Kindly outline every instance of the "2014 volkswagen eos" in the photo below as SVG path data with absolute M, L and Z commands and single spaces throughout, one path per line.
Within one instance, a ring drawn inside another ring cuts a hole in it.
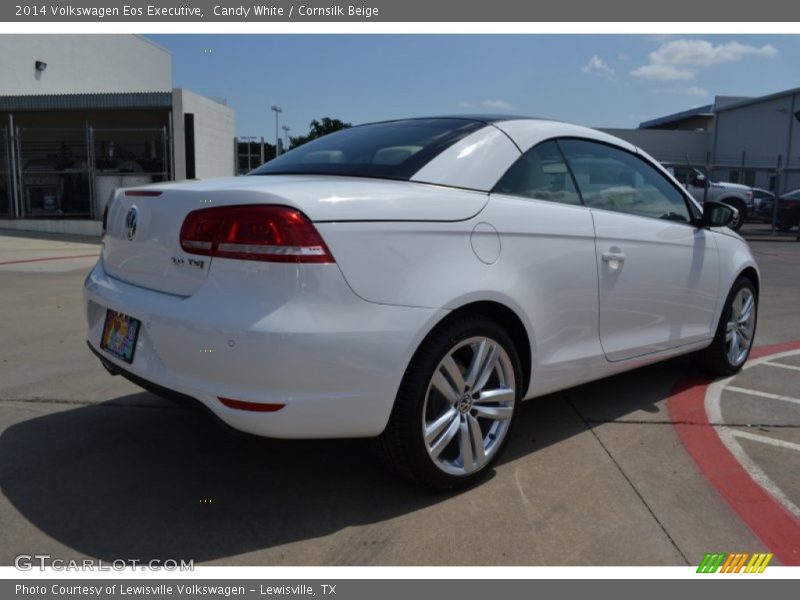
M 467 486 L 486 474 L 508 441 L 521 401 L 688 352 L 698 352 L 709 368 L 724 375 L 738 371 L 748 357 L 756 326 L 759 272 L 746 243 L 726 227 L 735 209 L 708 201 L 702 209 L 658 163 L 632 144 L 594 130 L 554 121 L 484 116 L 411 119 L 363 125 L 331 134 L 286 153 L 244 177 L 158 185 L 117 191 L 108 206 L 101 259 L 84 283 L 89 345 L 107 368 L 161 394 L 195 398 L 231 427 L 258 435 L 288 438 L 377 437 L 389 463 L 412 480 L 441 490 Z

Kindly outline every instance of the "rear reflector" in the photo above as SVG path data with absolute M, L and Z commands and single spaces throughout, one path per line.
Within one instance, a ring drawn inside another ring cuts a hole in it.
M 228 398 L 218 397 L 219 401 L 226 406 L 230 408 L 255 412 L 275 412 L 280 410 L 285 406 L 284 404 L 266 403 L 256 403 L 231 399 Z
M 308 218 L 297 210 L 282 205 L 237 205 L 207 208 L 194 211 L 188 214 L 183 223 L 180 234 L 180 243 L 183 250 L 189 253 L 215 257 L 274 262 L 307 263 L 331 263 L 335 262 L 319 233 Z
M 125 190 L 125 196 L 140 197 L 154 197 L 162 195 L 163 191 L 151 190 Z

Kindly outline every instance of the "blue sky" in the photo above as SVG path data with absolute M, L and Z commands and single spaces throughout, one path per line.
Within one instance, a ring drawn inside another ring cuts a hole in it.
M 634 127 L 644 120 L 712 102 L 714 95 L 757 96 L 800 86 L 800 35 L 743 36 L 737 35 L 676 36 L 652 35 L 152 35 L 148 37 L 172 52 L 174 84 L 210 96 L 225 98 L 236 111 L 237 135 L 255 135 L 274 140 L 274 114 L 268 110 L 273 103 L 282 106 L 281 125 L 289 125 L 292 135 L 306 133 L 311 119 L 329 116 L 356 123 L 410 116 L 480 112 L 503 112 L 560 119 L 596 127 Z

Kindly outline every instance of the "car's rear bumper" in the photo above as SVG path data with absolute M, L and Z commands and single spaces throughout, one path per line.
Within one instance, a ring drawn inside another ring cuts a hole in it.
M 446 311 L 375 304 L 362 300 L 350 290 L 336 265 L 249 265 L 244 277 L 241 265 L 217 260 L 201 290 L 186 298 L 130 285 L 106 274 L 101 260 L 87 278 L 84 288 L 89 346 L 108 366 L 155 393 L 196 399 L 232 428 L 258 435 L 288 438 L 334 437 L 365 437 L 379 434 L 385 426 L 405 368 L 421 340 Z M 134 317 L 142 323 L 132 364 L 126 363 L 99 347 L 107 308 Z M 224 406 L 220 397 L 248 403 L 282 404 L 284 408 L 270 413 Z
M 222 425 L 227 427 L 229 425 L 223 421 L 212 411 L 204 404 L 197 399 L 182 393 L 161 386 L 149 381 L 110 361 L 108 355 L 97 349 L 87 340 L 87 345 L 89 349 L 100 361 L 110 374 L 121 376 L 142 388 L 160 397 L 190 408 L 196 408 L 204 411 L 213 417 Z

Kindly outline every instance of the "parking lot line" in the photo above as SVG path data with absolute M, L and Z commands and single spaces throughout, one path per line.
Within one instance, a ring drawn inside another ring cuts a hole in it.
M 760 364 L 787 369 L 800 371 L 800 367 L 794 365 L 790 365 L 782 363 L 770 361 L 765 361 Z
M 800 451 L 800 444 L 798 444 L 762 435 L 755 434 L 740 430 L 730 430 L 731 435 L 735 437 L 741 438 L 789 449 Z
M 694 376 L 678 383 L 668 402 L 668 410 L 679 438 L 703 474 L 742 520 L 785 565 L 800 565 L 800 510 L 745 452 L 736 440 L 733 432 L 739 429 L 725 426 L 719 405 L 722 393 L 735 377 L 731 377 L 713 382 L 704 377 Z M 754 349 L 746 368 L 783 356 L 797 353 L 800 348 L 800 340 Z
M 800 519 L 800 509 L 766 473 L 750 457 L 736 440 L 738 433 L 746 433 L 737 428 L 726 426 L 721 412 L 721 402 L 722 392 L 730 389 L 729 382 L 733 380 L 735 376 L 713 382 L 706 387 L 704 398 L 704 408 L 710 423 L 719 424 L 714 427 L 718 439 L 738 464 L 745 477 L 749 477 L 751 486 L 753 482 L 778 502 L 780 506 L 789 511 L 795 518 Z M 742 482 L 737 473 L 733 479 L 737 486 L 741 486 Z M 747 364 L 745 368 L 749 368 L 759 363 L 754 361 Z M 748 489 L 740 487 L 739 491 L 748 494 Z M 750 507 L 744 506 L 745 511 Z
M 28 263 L 70 259 L 87 258 L 96 258 L 100 253 L 94 253 L 92 254 L 73 255 L 63 256 L 47 257 L 28 259 L 24 259 L 0 262 L 0 266 Z
M 800 399 L 795 398 L 788 396 L 776 394 L 745 388 L 729 385 L 725 387 L 725 391 L 730 391 L 742 394 L 745 394 L 758 397 L 783 401 L 800 405 Z

